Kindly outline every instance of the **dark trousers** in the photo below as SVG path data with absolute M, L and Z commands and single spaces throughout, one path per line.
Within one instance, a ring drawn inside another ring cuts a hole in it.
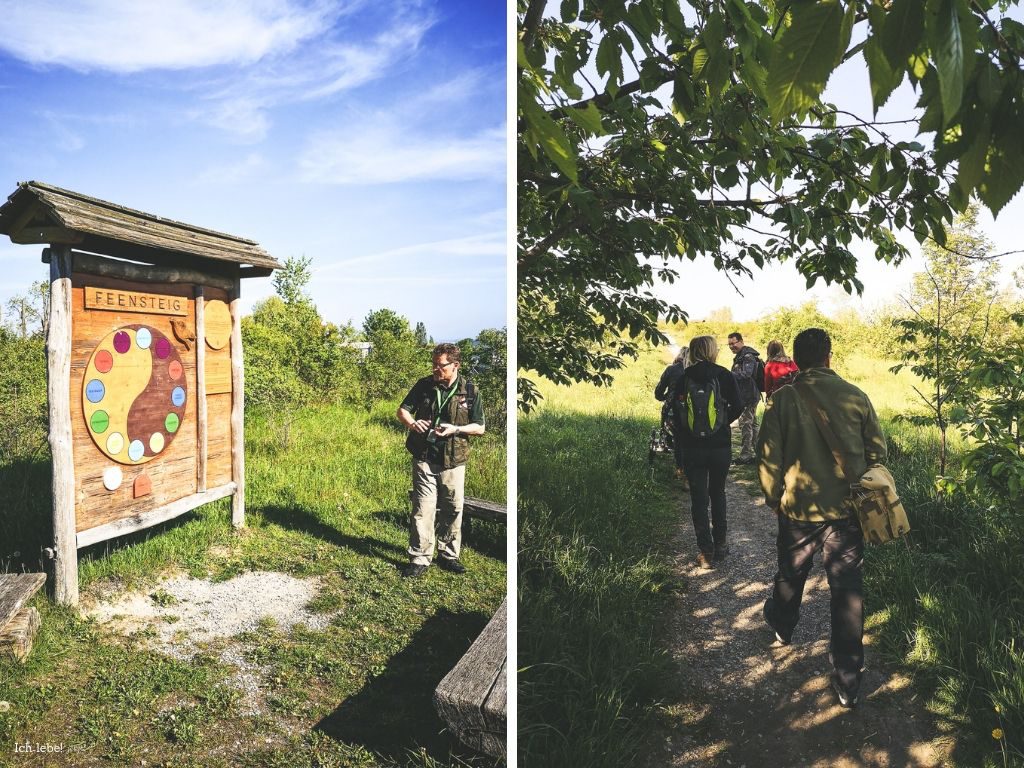
M 783 634 L 790 634 L 797 623 L 805 584 L 816 552 L 821 551 L 830 590 L 831 635 L 830 652 L 835 670 L 843 687 L 854 695 L 858 691 L 863 663 L 863 603 L 862 588 L 863 536 L 859 526 L 853 518 L 826 522 L 800 522 L 779 514 L 777 546 L 778 572 L 775 577 L 773 593 L 775 621 Z
M 683 458 L 685 472 L 690 490 L 692 518 L 698 546 L 702 553 L 713 555 L 715 546 L 725 546 L 727 533 L 725 483 L 731 460 L 731 450 L 727 447 L 708 451 L 688 450 Z M 711 515 L 709 523 L 708 513 L 709 501 Z

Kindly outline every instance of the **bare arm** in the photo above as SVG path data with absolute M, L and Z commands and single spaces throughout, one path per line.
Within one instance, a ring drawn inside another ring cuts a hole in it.
M 430 428 L 430 422 L 424 419 L 416 420 L 413 414 L 403 407 L 399 407 L 396 414 L 397 418 L 406 428 L 419 433 L 426 433 Z

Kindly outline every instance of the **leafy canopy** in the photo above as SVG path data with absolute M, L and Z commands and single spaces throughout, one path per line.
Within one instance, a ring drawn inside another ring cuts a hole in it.
M 518 21 L 519 365 L 554 380 L 605 383 L 642 340 L 663 341 L 657 318 L 678 321 L 686 312 L 655 295 L 655 283 L 676 281 L 675 261 L 710 257 L 719 270 L 742 275 L 777 262 L 792 261 L 809 286 L 820 280 L 860 292 L 853 243 L 868 242 L 879 260 L 896 263 L 908 254 L 893 233 L 908 228 L 919 242 L 945 243 L 945 224 L 975 196 L 996 215 L 1024 182 L 1024 79 L 1021 75 L 1024 25 L 998 16 L 991 2 L 959 0 L 892 0 L 891 4 L 830 0 L 787 4 L 719 0 L 681 4 L 676 0 L 520 0 Z M 821 95 L 831 73 L 842 61 L 863 56 L 876 114 L 898 85 L 907 79 L 918 95 L 917 129 L 935 135 L 929 150 L 920 142 L 894 140 L 886 126 L 822 103 Z M 536 397 L 531 382 L 520 379 L 520 400 L 528 406 Z

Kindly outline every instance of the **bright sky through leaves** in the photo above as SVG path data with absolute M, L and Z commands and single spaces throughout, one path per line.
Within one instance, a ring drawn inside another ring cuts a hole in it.
M 152 213 L 256 240 L 275 257 L 306 256 L 313 258 L 312 296 L 326 320 L 359 323 L 371 309 L 387 307 L 425 325 L 434 339 L 456 339 L 505 324 L 506 158 L 506 7 L 491 0 L 401 0 L 391 3 L 278 0 L 214 3 L 185 0 L 155 4 L 100 0 L 0 0 L 0 198 L 12 193 L 18 181 L 39 180 Z M 38 258 L 42 246 L 15 246 L 0 236 L 0 305 L 48 274 Z M 248 281 L 243 288 L 246 308 L 273 291 L 269 279 Z

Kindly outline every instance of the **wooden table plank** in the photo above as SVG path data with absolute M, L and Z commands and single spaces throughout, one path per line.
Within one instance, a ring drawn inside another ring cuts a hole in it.
M 3 630 L 20 610 L 27 600 L 31 598 L 44 584 L 46 577 L 44 573 L 27 573 L 23 574 L 0 574 L 0 630 Z
M 463 514 L 467 517 L 473 517 L 503 524 L 507 524 L 507 510 L 506 505 L 474 497 L 464 497 Z M 414 491 L 408 490 L 409 501 L 415 505 Z
M 506 644 L 507 600 L 504 600 L 492 619 L 456 665 L 440 683 L 434 693 L 434 704 L 442 718 L 464 744 L 494 757 L 504 757 L 507 728 L 507 714 L 504 707 L 506 683 Z

